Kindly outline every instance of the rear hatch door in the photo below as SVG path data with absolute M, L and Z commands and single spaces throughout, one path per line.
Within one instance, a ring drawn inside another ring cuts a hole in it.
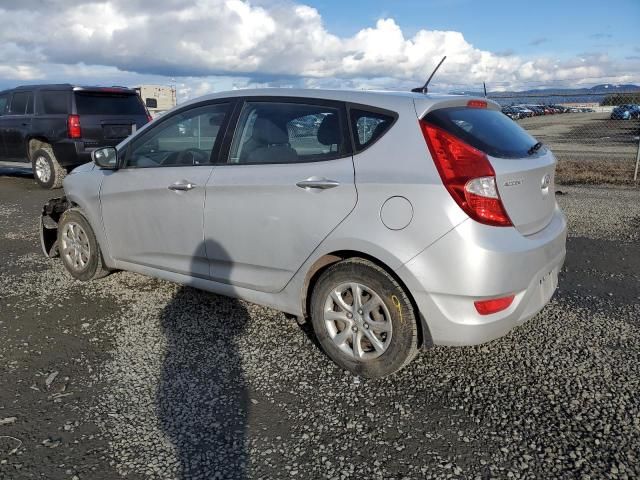
M 541 230 L 551 221 L 555 207 L 554 180 L 556 161 L 552 153 L 546 146 L 542 145 L 515 122 L 500 112 L 498 105 L 488 102 L 487 108 L 471 108 L 467 106 L 436 108 L 425 115 L 424 120 L 447 131 L 473 147 L 485 153 L 495 172 L 496 185 L 504 207 L 515 228 L 524 235 L 529 235 Z
M 79 115 L 82 135 L 86 147 L 94 147 L 110 145 L 115 146 L 138 129 L 148 122 L 147 111 L 138 95 L 133 90 L 113 88 L 98 88 L 94 89 L 83 89 L 74 91 L 75 113 Z

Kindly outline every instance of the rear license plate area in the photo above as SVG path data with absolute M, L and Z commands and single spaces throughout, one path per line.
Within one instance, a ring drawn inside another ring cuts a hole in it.
M 122 139 L 128 137 L 131 133 L 131 125 L 104 125 L 103 127 L 104 139 Z

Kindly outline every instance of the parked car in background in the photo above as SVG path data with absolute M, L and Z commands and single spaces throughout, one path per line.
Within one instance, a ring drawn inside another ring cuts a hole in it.
M 521 105 L 512 105 L 511 108 L 515 109 L 520 113 L 521 117 L 522 118 L 534 117 L 534 112 L 531 110 Z
M 90 153 L 98 147 L 115 145 L 148 122 L 150 118 L 140 98 L 135 91 L 122 87 L 82 87 L 65 84 L 23 86 L 0 92 L 0 160 L 32 163 L 35 180 L 44 188 L 59 188 L 68 170 L 91 160 Z
M 521 118 L 523 118 L 523 112 L 522 112 L 518 109 L 514 107 L 502 107 L 501 111 L 506 115 L 513 120 L 517 120 Z
M 532 111 L 534 116 L 541 116 L 545 114 L 544 108 L 540 106 L 536 105 L 526 105 L 526 109 L 527 108 Z
M 117 146 L 93 151 L 94 163 L 75 169 L 64 181 L 65 196 L 46 203 L 42 218 L 41 239 L 44 252 L 50 256 L 61 255 L 64 266 L 75 279 L 88 281 L 112 269 L 129 270 L 274 307 L 300 319 L 309 318 L 320 345 L 336 363 L 360 376 L 377 377 L 393 373 L 411 361 L 421 345 L 472 345 L 498 338 L 536 314 L 552 297 L 565 256 L 566 220 L 556 203 L 554 188 L 555 159 L 552 152 L 501 113 L 499 105 L 483 98 L 427 95 L 421 93 L 275 89 L 233 91 L 195 99 L 167 113 Z M 181 135 L 177 126 L 188 122 L 206 127 L 190 138 Z
M 630 104 L 621 105 L 614 108 L 610 116 L 611 119 L 618 119 L 625 120 L 636 119 L 640 119 L 640 105 Z

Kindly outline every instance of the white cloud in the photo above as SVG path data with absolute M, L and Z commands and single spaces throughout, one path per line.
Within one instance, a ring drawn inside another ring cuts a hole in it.
M 381 19 L 350 37 L 339 37 L 329 32 L 317 10 L 309 6 L 289 3 L 255 4 L 241 0 L 195 0 L 188 4 L 180 0 L 159 0 L 152 3 L 141 0 L 111 0 L 88 2 L 78 9 L 78 1 L 55 0 L 44 5 L 36 0 L 23 0 L 18 3 L 0 8 L 3 27 L 0 31 L 0 77 L 23 80 L 37 79 L 46 65 L 62 67 L 77 75 L 100 79 L 100 74 L 128 79 L 152 77 L 181 77 L 186 96 L 214 87 L 212 78 L 225 77 L 227 85 L 259 84 L 403 88 L 420 84 L 443 54 L 448 58 L 437 78 L 438 85 L 450 87 L 458 85 L 479 86 L 484 80 L 490 85 L 517 87 L 533 81 L 563 80 L 575 84 L 597 77 L 605 77 L 611 81 L 640 81 L 640 61 L 616 60 L 603 55 L 560 60 L 546 57 L 529 58 L 480 50 L 469 43 L 460 32 L 421 30 L 408 38 L 393 18 Z

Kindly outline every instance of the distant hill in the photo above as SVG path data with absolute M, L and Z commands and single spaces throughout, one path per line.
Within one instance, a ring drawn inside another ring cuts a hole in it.
M 607 95 L 626 93 L 640 93 L 640 86 L 631 84 L 602 84 L 587 88 L 552 88 L 536 89 L 520 91 L 491 91 L 487 92 L 487 97 L 494 99 L 501 104 L 506 105 L 525 103 L 533 104 L 538 103 L 587 103 L 602 102 Z M 484 92 L 472 91 L 456 91 L 452 93 L 484 96 Z

